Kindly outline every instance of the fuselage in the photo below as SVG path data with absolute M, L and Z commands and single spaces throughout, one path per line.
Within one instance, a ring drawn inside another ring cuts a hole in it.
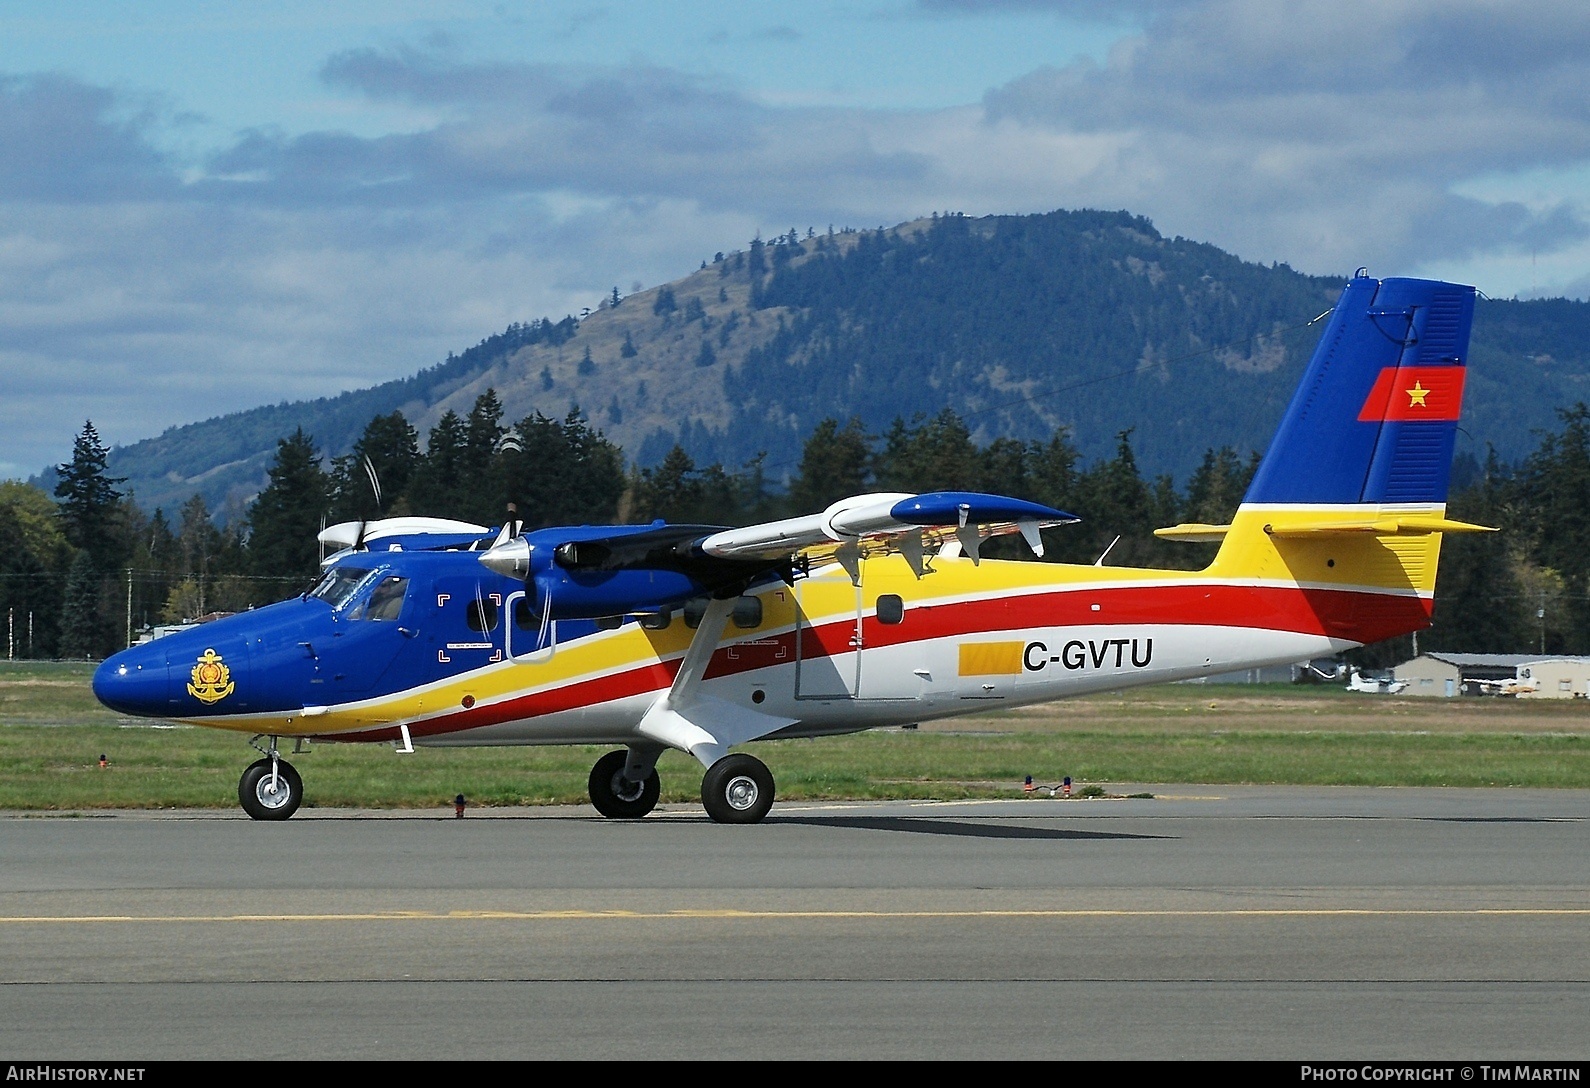
M 897 552 L 862 559 L 857 582 L 836 563 L 788 583 L 774 579 L 747 589 L 724 628 L 705 673 L 703 692 L 751 712 L 790 720 L 775 736 L 814 735 L 921 721 L 1329 654 L 1427 625 L 1439 533 L 1412 541 L 1381 537 L 1281 540 L 1256 528 L 1273 510 L 1242 513 L 1219 559 L 1199 573 L 938 556 L 920 578 Z M 688 607 L 657 616 L 542 622 L 530 608 L 524 583 L 484 570 L 475 552 L 356 553 L 339 560 L 315 592 L 135 646 L 106 660 L 94 677 L 97 696 L 118 711 L 254 733 L 352 741 L 398 741 L 436 745 L 630 743 L 645 712 L 672 683 L 701 613 Z M 1312 507 L 1308 517 L 1327 518 L 1341 511 Z

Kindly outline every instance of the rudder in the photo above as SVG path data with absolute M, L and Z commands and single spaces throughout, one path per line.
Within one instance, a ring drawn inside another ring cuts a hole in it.
M 1244 504 L 1440 504 L 1446 501 L 1475 299 L 1475 288 L 1441 281 L 1397 278 L 1380 281 L 1359 273 L 1346 285 L 1299 387 L 1245 497 Z

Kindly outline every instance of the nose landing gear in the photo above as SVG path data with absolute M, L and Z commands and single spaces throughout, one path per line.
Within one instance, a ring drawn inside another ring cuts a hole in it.
M 301 804 L 303 796 L 302 779 L 292 765 L 279 757 L 275 743 L 276 738 L 272 737 L 265 757 L 250 765 L 244 772 L 239 783 L 239 800 L 243 809 L 252 819 L 264 821 L 282 821 L 291 817 Z

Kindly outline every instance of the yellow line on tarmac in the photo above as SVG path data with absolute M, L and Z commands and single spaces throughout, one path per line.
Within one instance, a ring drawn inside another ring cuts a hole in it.
M 215 923 L 304 922 L 646 920 L 695 919 L 725 920 L 758 919 L 972 919 L 1205 918 L 1431 917 L 1590 916 L 1590 908 L 1362 909 L 1245 909 L 1180 909 L 1158 910 L 1099 909 L 924 910 L 920 911 L 684 909 L 657 911 L 563 909 L 531 911 L 460 910 L 456 911 L 392 911 L 357 913 L 241 914 L 219 915 L 82 915 L 0 916 L 0 924 Z

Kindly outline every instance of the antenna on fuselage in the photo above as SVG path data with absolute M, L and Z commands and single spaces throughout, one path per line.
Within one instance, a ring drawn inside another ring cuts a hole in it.
M 1102 567 L 1107 556 L 1122 537 L 1118 534 L 1104 550 L 1093 565 L 1096 567 Z

